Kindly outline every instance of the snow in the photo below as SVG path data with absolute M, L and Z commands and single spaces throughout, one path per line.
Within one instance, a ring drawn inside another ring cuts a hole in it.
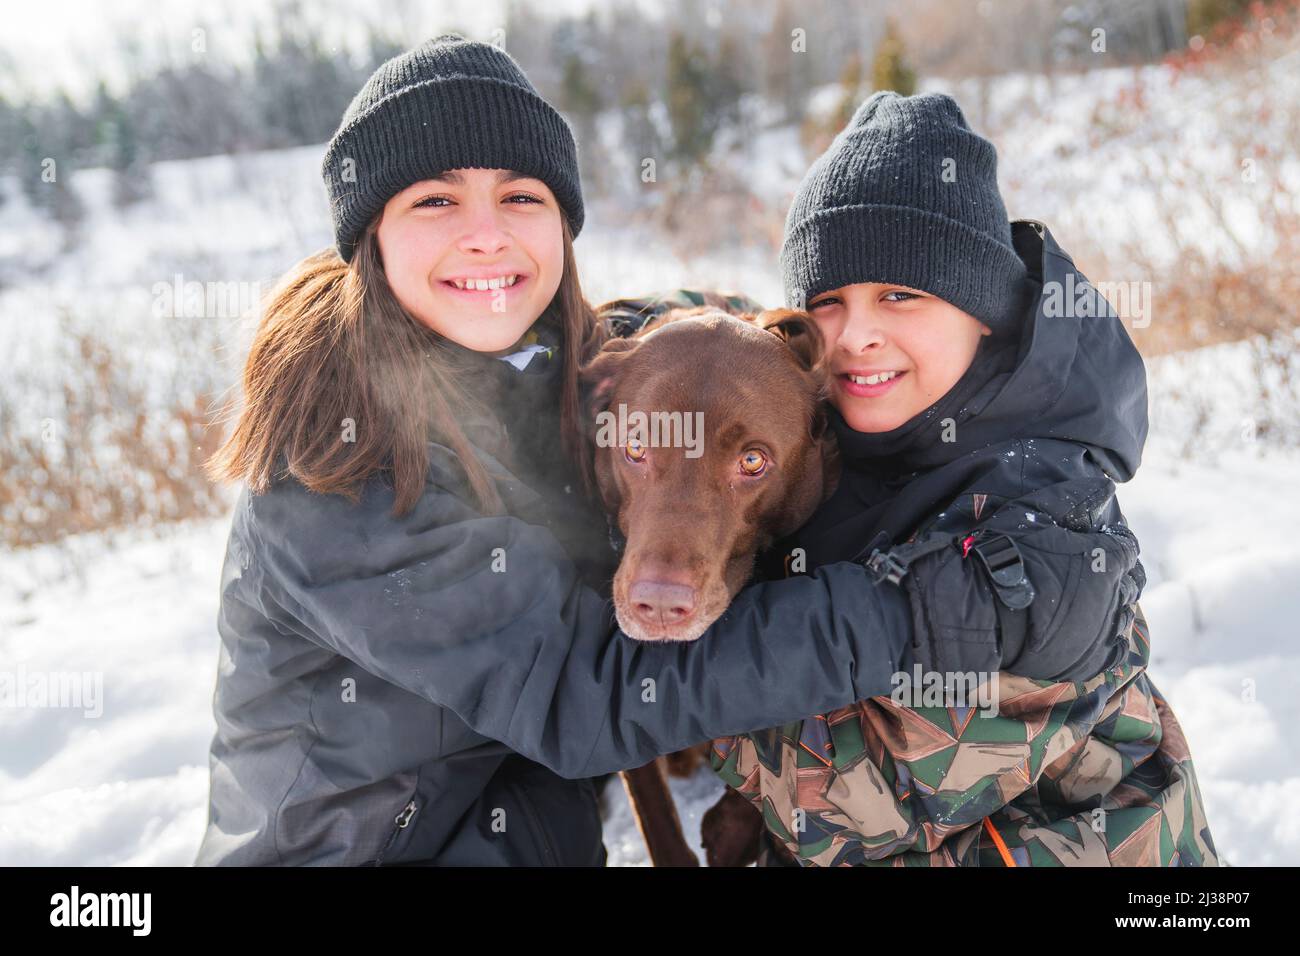
M 85 539 L 70 546 L 83 571 L 75 574 L 53 549 L 0 558 L 0 632 L 6 671 L 24 668 L 28 674 L 71 671 L 101 675 L 104 696 L 100 718 L 62 708 L 0 708 L 0 863 L 11 865 L 172 865 L 190 863 L 206 819 L 207 774 L 206 753 L 214 728 L 210 707 L 216 668 L 216 593 L 225 534 L 221 521 L 179 526 L 163 540 L 137 534 Z
M 206 821 L 207 751 L 214 728 L 211 709 L 217 659 L 216 621 L 219 577 L 228 520 L 177 525 L 161 537 L 145 533 L 89 536 L 59 548 L 0 557 L 0 626 L 7 670 L 102 673 L 103 716 L 87 717 L 75 709 L 0 709 L 0 863 L 12 865 L 187 865 L 193 860 Z M 1300 800 L 1300 741 L 1290 729 L 1300 724 L 1300 699 L 1292 690 L 1300 662 L 1294 622 L 1300 618 L 1300 498 L 1300 455 L 1257 447 L 1191 464 L 1157 442 L 1135 480 L 1119 488 L 1120 505 L 1140 541 L 1149 581 L 1141 603 L 1151 625 L 1153 653 L 1149 674 L 1176 712 L 1188 739 L 1205 797 L 1211 830 L 1224 860 L 1235 865 L 1300 864 L 1300 826 L 1291 810 Z M 605 792 L 606 840 L 610 865 L 646 865 L 646 852 L 617 779 Z M 697 848 L 700 818 L 722 792 L 722 784 L 702 767 L 692 779 L 671 781 L 687 836 Z
M 625 789 L 619 779 L 611 779 L 602 796 L 602 815 L 604 823 L 604 840 L 607 850 L 607 866 L 649 866 L 649 860 L 643 839 L 636 825 Z M 706 767 L 701 767 L 691 777 L 683 779 L 669 776 L 668 781 L 680 818 L 684 837 L 703 864 L 704 852 L 700 844 L 700 827 L 704 815 L 721 797 L 727 787 Z
M 1293 688 L 1300 664 L 1295 622 L 1300 619 L 1300 456 L 1293 450 L 1300 410 L 1280 387 L 1282 365 L 1259 374 L 1248 342 L 1161 357 L 1150 366 L 1151 443 L 1139 475 L 1118 492 L 1126 518 L 1139 538 L 1149 581 L 1141 602 L 1153 632 L 1152 679 L 1178 715 L 1195 760 L 1213 836 L 1225 862 L 1235 865 L 1300 864 L 1300 743 L 1295 736 L 1300 700 Z M 0 673 L 86 678 L 104 693 L 97 707 L 0 707 L 0 865 L 189 865 L 205 826 L 218 636 L 215 629 L 220 571 L 229 520 L 225 517 L 142 532 L 90 535 L 17 554 L 0 554 Z M 81 246 L 61 255 L 57 228 L 31 210 L 12 180 L 0 179 L 6 198 L 0 240 L 0 348 L 30 391 L 4 395 L 30 406 L 62 380 L 61 344 L 72 322 L 94 326 L 138 366 L 145 382 L 163 383 L 171 343 L 191 329 L 228 344 L 224 384 L 232 380 L 251 326 L 236 315 L 211 316 L 189 325 L 156 313 L 156 283 L 236 281 L 267 290 L 287 265 L 330 242 L 317 147 L 157 165 L 152 200 L 122 212 L 111 207 L 106 173 L 79 170 L 71 180 L 88 211 Z M 1104 156 L 1079 144 L 1070 121 L 1135 79 L 1127 69 L 1056 80 L 1051 121 L 1012 122 L 1025 100 L 1049 95 L 1030 77 L 1012 77 L 993 84 L 988 125 L 999 129 L 1000 169 L 1011 214 L 1045 219 L 1064 243 L 1092 228 L 1115 240 L 1141 228 L 1149 215 L 1144 138 L 1108 144 Z M 619 205 L 592 198 L 576 250 L 586 294 L 593 302 L 683 286 L 741 291 L 772 307 L 782 298 L 775 257 L 753 248 L 683 256 L 664 237 L 621 219 Z M 1184 157 L 1211 166 L 1231 159 L 1213 151 L 1216 90 L 1193 82 L 1172 90 L 1157 70 L 1139 74 L 1148 94 L 1170 107 L 1152 111 Z M 734 162 L 769 202 L 781 205 L 803 173 L 795 128 L 766 128 Z M 602 800 L 610 865 L 646 865 L 646 853 L 619 781 L 612 780 Z M 700 819 L 724 788 L 704 767 L 688 780 L 670 780 L 687 836 L 698 847 Z M 1299 76 L 1292 63 L 1268 82 L 1293 89 Z M 1277 180 L 1300 183 L 1300 165 L 1276 169 Z M 47 412 L 35 406 L 13 411 L 38 424 Z M 1242 229 L 1256 249 L 1268 239 L 1247 223 Z M 975 94 L 953 90 L 965 105 Z

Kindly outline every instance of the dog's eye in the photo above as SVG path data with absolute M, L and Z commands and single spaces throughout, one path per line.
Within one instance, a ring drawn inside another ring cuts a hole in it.
M 643 443 L 637 438 L 630 438 L 625 447 L 625 454 L 629 461 L 635 462 L 639 462 L 643 461 L 646 455 L 646 449 Z
M 740 471 L 749 476 L 757 476 L 763 473 L 768 463 L 767 457 L 760 451 L 752 449 L 741 456 L 739 461 Z

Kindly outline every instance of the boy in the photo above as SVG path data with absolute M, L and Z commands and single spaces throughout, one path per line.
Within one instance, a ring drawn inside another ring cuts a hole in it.
M 1177 722 L 1144 673 L 1150 649 L 1136 600 L 1145 580 L 1113 489 L 1137 469 L 1147 430 L 1145 368 L 1120 321 L 1101 298 L 1060 318 L 1041 305 L 1073 273 L 1074 287 L 1092 290 L 1041 223 L 1009 222 L 997 188 L 995 148 L 970 130 L 953 99 L 935 94 L 907 97 L 884 91 L 867 100 L 802 182 L 789 213 L 781 257 L 788 302 L 811 313 L 826 338 L 831 410 L 844 468 L 838 489 L 806 526 L 775 550 L 772 574 L 800 554 L 808 570 L 837 561 L 862 560 L 883 587 L 901 587 L 910 600 L 914 644 L 935 661 L 962 659 L 960 650 L 998 642 L 1048 649 L 1085 647 L 1098 636 L 1123 635 L 1100 675 L 1070 685 L 994 674 L 901 675 L 896 693 L 766 731 L 716 740 L 714 770 L 764 812 L 769 854 L 809 865 L 1218 865 L 1192 765 Z M 928 694 L 931 675 L 948 694 Z

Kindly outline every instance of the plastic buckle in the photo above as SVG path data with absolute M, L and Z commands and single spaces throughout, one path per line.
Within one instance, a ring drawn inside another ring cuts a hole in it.
M 1011 587 L 1023 582 L 1025 575 L 1024 566 L 1018 549 L 1010 538 L 1004 534 L 996 534 L 987 538 L 977 539 L 970 547 L 982 560 L 996 584 L 1006 587 Z
M 1013 609 L 1022 609 L 1031 603 L 1035 595 L 1032 585 L 1028 579 L 1020 552 L 1011 538 L 1004 534 L 999 533 L 976 540 L 969 550 L 978 556 L 988 572 L 996 592 L 1005 605 Z
M 896 557 L 893 552 L 884 552 L 875 548 L 864 564 L 873 581 L 878 584 L 885 580 L 898 584 L 907 572 L 907 564 Z

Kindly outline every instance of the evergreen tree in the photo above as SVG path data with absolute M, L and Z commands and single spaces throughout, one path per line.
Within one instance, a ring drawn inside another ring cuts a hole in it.
M 904 96 L 912 96 L 916 88 L 916 75 L 906 62 L 904 45 L 895 21 L 891 18 L 886 20 L 884 35 L 878 45 L 872 69 L 874 90 L 892 90 Z
M 674 158 L 687 163 L 698 162 L 707 154 L 713 142 L 714 130 L 708 120 L 709 85 L 711 81 L 708 65 L 703 50 L 696 44 L 692 43 L 682 31 L 674 30 L 670 37 L 668 51 L 668 80 L 667 109 L 672 129 L 673 141 L 672 154 Z
M 1243 17 L 1248 13 L 1252 0 L 1189 0 L 1187 7 L 1187 31 L 1189 36 L 1199 35 L 1205 37 L 1221 24 Z

